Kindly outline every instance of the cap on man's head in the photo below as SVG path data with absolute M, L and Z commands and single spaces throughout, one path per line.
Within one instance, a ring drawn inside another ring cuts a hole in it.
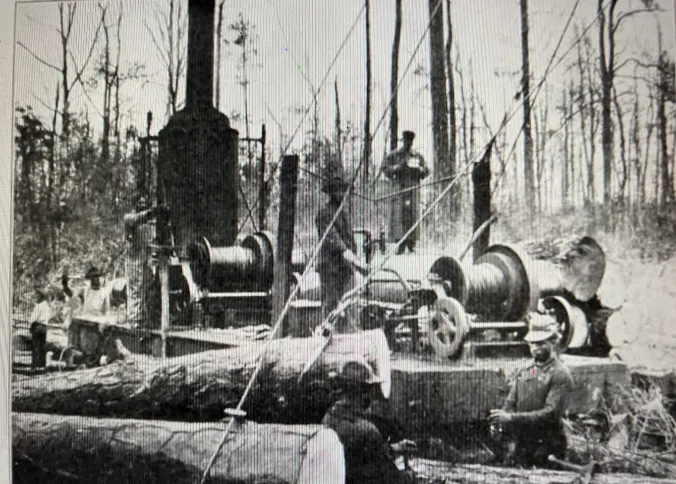
M 102 275 L 101 271 L 97 268 L 97 267 L 93 266 L 92 267 L 88 269 L 85 275 L 85 279 L 91 279 L 97 277 L 101 277 Z
M 375 375 L 370 365 L 366 361 L 360 360 L 352 360 L 344 363 L 339 372 L 337 377 L 346 382 L 368 385 L 380 384 L 383 380 Z
M 543 342 L 549 340 L 557 340 L 561 338 L 561 334 L 556 324 L 552 322 L 548 317 L 539 318 L 535 313 L 531 318 L 531 323 L 529 329 L 529 331 L 524 338 L 525 341 L 530 343 Z
M 407 130 L 408 131 L 403 131 L 402 135 L 403 139 L 407 139 L 412 140 L 415 138 L 415 133 Z

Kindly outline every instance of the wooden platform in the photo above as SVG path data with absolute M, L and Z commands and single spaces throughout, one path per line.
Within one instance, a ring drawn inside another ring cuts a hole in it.
M 101 331 L 105 328 L 111 330 L 114 337 L 119 338 L 126 348 L 134 353 L 151 355 L 157 357 L 161 356 L 161 344 L 162 336 L 160 331 L 142 328 L 134 328 L 124 324 L 116 315 L 110 316 L 82 316 L 74 317 L 71 323 L 71 331 L 93 330 Z M 222 349 L 240 345 L 251 341 L 238 338 L 226 330 L 210 329 L 178 329 L 167 332 L 167 357 L 174 357 L 217 349 Z
M 456 361 L 440 361 L 433 358 L 406 354 L 392 354 L 392 391 L 390 400 L 393 413 L 410 434 L 425 434 L 434 433 L 435 428 L 468 422 L 485 421 L 490 410 L 501 406 L 508 391 L 507 377 L 513 372 L 530 364 L 530 360 L 526 358 L 481 358 Z M 598 405 L 603 397 L 613 399 L 618 384 L 629 385 L 630 377 L 626 364 L 603 358 L 592 358 L 563 355 L 562 360 L 571 370 L 575 383 L 574 393 L 570 398 L 570 414 L 587 413 Z

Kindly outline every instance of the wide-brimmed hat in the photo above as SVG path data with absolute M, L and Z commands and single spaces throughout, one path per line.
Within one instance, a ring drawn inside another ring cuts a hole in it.
M 365 361 L 361 360 L 352 360 L 344 363 L 336 376 L 341 380 L 352 383 L 368 385 L 373 385 L 382 383 L 384 381 L 376 375 L 369 364 Z
M 89 268 L 85 274 L 85 279 L 89 279 L 97 277 L 101 277 L 103 275 L 101 271 L 95 266 L 93 266 Z
M 527 342 L 532 343 L 545 341 L 551 339 L 557 339 L 561 337 L 561 334 L 557 325 L 547 318 L 544 320 L 536 317 L 531 319 L 529 331 L 523 339 Z

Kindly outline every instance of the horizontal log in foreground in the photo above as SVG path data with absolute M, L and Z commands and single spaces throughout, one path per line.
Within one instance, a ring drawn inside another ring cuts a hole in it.
M 12 382 L 12 402 L 14 411 L 90 416 L 196 421 L 220 420 L 223 416 L 223 410 L 237 405 L 252 375 L 264 343 L 252 343 L 237 347 L 200 353 L 162 360 L 144 357 L 92 369 L 18 378 Z M 295 338 L 272 340 L 265 357 L 265 361 L 243 408 L 250 420 L 286 424 L 319 423 L 331 403 L 329 373 L 337 370 L 344 361 L 363 358 L 370 362 L 381 376 L 390 381 L 389 351 L 384 333 L 380 329 L 352 334 L 335 335 L 318 360 L 299 383 L 298 378 L 303 368 L 322 345 L 322 338 Z
M 86 482 L 104 484 L 111 483 L 151 483 L 194 484 L 200 482 L 201 477 L 224 434 L 227 422 L 197 423 L 69 417 L 44 414 L 13 413 L 13 483 L 47 483 Z M 343 448 L 335 432 L 319 425 L 292 426 L 251 423 L 246 421 L 241 424 L 234 422 L 225 444 L 210 470 L 208 484 L 257 483 L 264 484 L 316 483 L 343 484 L 345 477 Z

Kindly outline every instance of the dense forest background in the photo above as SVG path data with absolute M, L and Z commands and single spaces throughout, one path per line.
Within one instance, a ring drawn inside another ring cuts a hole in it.
M 569 2 L 568 13 L 552 22 L 547 56 L 538 51 L 544 42 L 529 33 L 529 0 L 509 3 L 522 21 L 515 31 L 521 50 L 520 63 L 505 75 L 514 82 L 515 94 L 507 93 L 506 125 L 489 122 L 490 101 L 477 86 L 475 71 L 458 60 L 470 50 L 454 37 L 454 26 L 467 20 L 455 16 L 457 0 L 428 0 L 417 22 L 429 27 L 417 44 L 404 45 L 401 40 L 410 20 L 403 15 L 402 0 L 387 0 L 393 31 L 390 58 L 372 58 L 371 41 L 382 33 L 371 31 L 373 5 L 364 0 L 356 25 L 363 41 L 364 56 L 353 59 L 366 78 L 356 104 L 363 115 L 351 119 L 345 106 L 355 96 L 330 79 L 323 90 L 331 91 L 332 109 L 318 103 L 319 86 L 308 82 L 312 95 L 307 104 L 289 107 L 309 121 L 300 131 L 267 109 L 267 144 L 240 142 L 240 231 L 260 230 L 257 168 L 263 155 L 266 161 L 265 184 L 267 191 L 264 228 L 275 232 L 278 166 L 284 152 L 297 152 L 301 157 L 296 243 L 309 255 L 317 241 L 313 214 L 322 199 L 317 179 L 328 160 L 339 160 L 357 181 L 351 209 L 357 222 L 376 231 L 385 221 L 390 199 L 382 198 L 388 186 L 377 173 L 384 152 L 397 146 L 401 131 L 411 124 L 399 118 L 400 103 L 419 103 L 429 121 L 431 148 L 422 134 L 417 137 L 415 147 L 424 146 L 433 171 L 423 190 L 423 210 L 453 178 L 459 177 L 454 189 L 424 222 L 423 247 L 452 252 L 472 235 L 471 167 L 492 137 L 496 140 L 491 157 L 494 211 L 500 214 L 492 233 L 493 240 L 519 240 L 584 232 L 599 236 L 612 257 L 659 261 L 670 257 L 676 245 L 676 206 L 674 186 L 676 139 L 673 6 L 665 1 L 597 0 L 593 14 L 584 16 L 577 10 L 580 2 Z M 32 287 L 56 282 L 64 268 L 76 275 L 95 263 L 110 277 L 124 275 L 125 242 L 121 220 L 142 193 L 152 201 L 156 195 L 151 176 L 158 160 L 152 145 L 141 142 L 144 136 L 156 135 L 169 117 L 182 107 L 186 69 L 187 1 L 169 0 L 155 3 L 154 17 L 143 20 L 148 45 L 139 46 L 121 33 L 136 11 L 134 2 L 63 2 L 40 5 L 58 38 L 48 59 L 23 37 L 17 36 L 17 52 L 49 73 L 53 82 L 38 95 L 15 98 L 14 218 L 13 272 L 15 308 L 29 304 Z M 267 26 L 257 25 L 250 11 L 232 15 L 225 0 L 217 0 L 216 85 L 227 75 L 239 89 L 237 109 L 226 108 L 221 88 L 216 88 L 214 101 L 244 138 L 260 138 L 261 127 L 249 111 L 258 90 L 273 87 L 252 84 L 252 75 L 266 68 L 263 54 Z M 144 98 L 127 95 L 150 84 L 163 99 L 163 108 L 141 122 L 129 114 L 131 108 L 145 113 Z M 373 112 L 374 75 L 386 71 L 385 113 Z M 402 100 L 397 87 L 405 76 L 416 78 L 419 98 Z M 36 73 L 17 63 L 14 83 L 30 84 Z M 130 61 L 126 54 L 142 47 L 152 62 Z M 374 149 L 374 131 L 387 132 L 384 143 Z M 427 50 L 426 60 L 417 60 L 417 50 Z M 31 19 L 19 6 L 17 18 Z M 531 63 L 539 58 L 537 77 Z M 634 44 L 641 28 L 641 45 Z

